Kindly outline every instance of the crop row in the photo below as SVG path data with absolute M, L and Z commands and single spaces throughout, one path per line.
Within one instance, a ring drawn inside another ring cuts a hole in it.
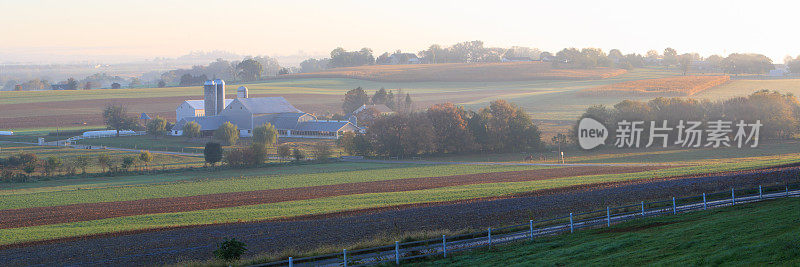
M 617 95 L 650 95 L 655 94 L 673 96 L 690 96 L 712 87 L 724 84 L 730 80 L 729 76 L 682 76 L 678 77 L 672 77 L 656 79 L 637 80 L 611 84 L 582 91 L 580 95 L 594 95 L 598 96 Z

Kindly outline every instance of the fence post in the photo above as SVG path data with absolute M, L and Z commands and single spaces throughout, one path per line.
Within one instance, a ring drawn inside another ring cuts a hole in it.
M 399 265 L 400 263 L 399 243 L 399 242 L 400 241 L 395 241 L 395 261 L 396 265 Z
M 672 198 L 673 210 L 673 214 L 676 214 L 676 204 L 675 197 Z
M 345 249 L 343 249 L 343 262 L 345 267 L 349 266 L 348 265 L 347 258 L 347 250 Z
M 610 209 L 607 205 L 607 227 L 610 227 L 610 223 L 611 219 L 610 214 Z
M 443 235 L 442 237 L 442 241 L 443 255 L 445 259 L 447 257 L 446 240 L 446 235 Z
M 732 188 L 731 191 L 731 195 L 732 205 L 735 205 L 735 197 L 734 188 Z
M 645 210 L 644 201 L 641 201 L 641 214 L 644 218 L 645 214 Z
M 706 193 L 703 193 L 703 209 L 706 210 L 707 208 Z
M 759 184 L 759 199 L 763 199 L 762 188 L 761 184 L 760 186 Z
M 573 213 L 570 213 L 570 231 L 571 233 L 574 232 L 573 219 Z
M 788 186 L 789 185 L 785 186 L 785 194 L 788 198 L 789 195 Z
M 530 229 L 530 236 L 532 242 L 533 240 L 533 236 L 534 238 L 533 231 L 533 220 L 531 220 L 529 221 Z
M 293 267 L 293 257 L 289 257 L 288 264 L 289 262 L 289 267 Z
M 492 243 L 491 232 L 491 228 L 492 227 L 488 228 L 488 243 L 490 247 Z

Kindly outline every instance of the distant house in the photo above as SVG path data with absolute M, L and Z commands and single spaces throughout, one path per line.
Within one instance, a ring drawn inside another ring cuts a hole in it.
M 767 76 L 774 77 L 781 77 L 785 76 L 789 74 L 789 72 L 787 69 L 783 68 L 775 68 L 777 69 L 770 70 Z
M 63 83 L 64 84 L 59 83 L 61 84 L 51 84 L 51 89 L 54 90 L 69 90 L 69 84 Z
M 361 128 L 365 126 L 370 124 L 377 116 L 387 116 L 396 113 L 384 104 L 378 104 L 376 105 L 363 105 L 357 109 L 347 116 L 348 120 L 357 126 Z
M 275 127 L 281 137 L 331 139 L 336 139 L 346 132 L 356 132 L 360 130 L 356 125 L 348 121 L 335 121 L 319 120 L 311 114 L 301 111 L 293 106 L 282 97 L 247 98 L 245 93 L 234 99 L 220 99 L 215 96 L 220 95 L 224 96 L 224 81 L 220 81 L 222 85 L 218 91 L 214 90 L 214 83 L 210 84 L 206 95 L 207 99 L 201 100 L 186 100 L 176 110 L 179 119 L 170 134 L 178 136 L 182 134 L 183 126 L 189 122 L 195 122 L 200 125 L 201 131 L 205 134 L 209 134 L 217 129 L 226 122 L 236 125 L 242 137 L 250 137 L 254 128 L 264 124 L 269 123 Z M 224 100 L 225 106 L 221 111 L 215 114 L 211 111 L 206 112 L 202 107 L 211 106 L 214 102 Z
M 540 61 L 545 62 L 552 62 L 556 60 L 556 57 L 551 55 L 541 55 L 540 57 Z
M 502 62 L 527 62 L 534 61 L 532 58 L 528 57 L 503 57 L 502 60 Z
M 356 115 L 366 110 L 371 109 L 375 109 L 379 114 L 384 115 L 390 115 L 394 113 L 396 113 L 387 106 L 383 104 L 377 104 L 375 105 L 363 105 L 354 111 L 353 110 L 352 115 Z
M 411 53 L 395 53 L 391 55 L 388 58 L 389 63 L 393 65 L 404 64 L 418 64 L 421 62 L 420 60 L 415 54 Z

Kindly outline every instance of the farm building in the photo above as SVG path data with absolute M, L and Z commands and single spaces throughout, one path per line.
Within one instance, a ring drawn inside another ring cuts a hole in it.
M 386 116 L 394 114 L 395 112 L 384 104 L 378 104 L 374 105 L 363 105 L 351 113 L 347 116 L 348 120 L 360 128 L 364 129 L 370 125 L 377 118 L 381 116 Z
M 345 132 L 355 132 L 361 129 L 348 121 L 332 121 L 318 120 L 315 116 L 297 109 L 282 97 L 271 97 L 249 98 L 245 87 L 239 87 L 237 94 L 237 98 L 232 100 L 224 99 L 224 81 L 220 80 L 206 82 L 204 86 L 204 100 L 186 100 L 176 110 L 178 120 L 170 134 L 175 135 L 182 135 L 183 126 L 190 121 L 196 122 L 204 133 L 216 130 L 225 122 L 229 122 L 237 126 L 242 137 L 250 137 L 254 128 L 269 122 L 277 129 L 281 137 L 306 138 L 336 139 Z M 217 108 L 222 103 L 226 103 L 217 113 Z
M 176 110 L 176 121 L 179 121 L 184 118 L 191 117 L 200 117 L 205 116 L 204 101 L 202 100 L 185 100 Z M 225 106 L 229 105 L 234 99 L 225 99 Z
M 501 61 L 504 62 L 529 62 L 534 61 L 532 58 L 528 57 L 503 57 Z
M 383 104 L 374 104 L 372 105 L 363 105 L 354 111 L 353 111 L 351 115 L 357 115 L 367 110 L 373 109 L 378 113 L 382 115 L 390 115 L 394 113 L 396 113 L 391 109 Z

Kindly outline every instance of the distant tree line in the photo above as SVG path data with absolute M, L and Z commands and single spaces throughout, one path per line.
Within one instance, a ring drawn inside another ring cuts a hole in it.
M 615 131 L 618 127 L 618 122 L 624 121 L 645 121 L 642 127 L 641 138 L 646 141 L 649 137 L 650 121 L 656 121 L 656 127 L 663 127 L 662 123 L 665 119 L 673 130 L 667 132 L 671 140 L 677 140 L 679 129 L 674 127 L 682 120 L 687 123 L 691 121 L 701 122 L 704 130 L 709 121 L 723 120 L 733 122 L 732 129 L 736 131 L 735 124 L 741 120 L 751 124 L 758 120 L 764 125 L 760 128 L 760 137 L 770 139 L 790 138 L 800 132 L 800 103 L 792 94 L 783 94 L 773 91 L 762 90 L 745 97 L 737 97 L 719 101 L 699 100 L 687 98 L 656 98 L 647 102 L 628 100 L 622 101 L 609 108 L 601 105 L 589 107 L 580 118 L 589 117 L 602 123 L 609 131 L 609 136 L 605 144 L 613 143 L 615 138 Z M 573 142 L 577 141 L 577 121 L 570 134 Z
M 460 63 L 501 62 L 504 58 L 511 59 L 528 58 L 552 63 L 555 68 L 582 68 L 607 67 L 629 69 L 647 66 L 676 66 L 685 74 L 694 69 L 700 72 L 721 72 L 733 74 L 765 74 L 774 68 L 771 59 L 761 54 L 747 53 L 734 53 L 725 57 L 714 55 L 702 59 L 698 53 L 686 53 L 680 54 L 675 49 L 667 47 L 662 54 L 655 50 L 650 50 L 644 55 L 634 53 L 624 54 L 618 49 L 612 49 L 607 53 L 598 48 L 565 48 L 554 54 L 534 48 L 514 46 L 510 48 L 485 47 L 482 41 L 477 40 L 458 43 L 448 47 L 435 44 L 415 54 L 403 53 L 399 50 L 392 54 L 384 53 L 375 59 L 372 54 L 372 49 L 364 48 L 358 51 L 346 51 L 341 48 L 334 49 L 331 53 L 331 58 L 321 59 L 307 59 L 300 64 L 302 72 L 315 72 L 331 68 L 379 64 L 392 64 L 390 57 L 394 57 L 401 64 L 405 64 L 411 56 L 417 57 L 420 63 L 436 64 L 441 63 Z M 800 73 L 800 60 L 787 58 L 786 63 L 794 67 L 796 73 Z
M 476 112 L 469 111 L 449 103 L 435 105 L 423 112 L 398 113 L 377 118 L 364 133 L 347 133 L 339 140 L 339 144 L 348 154 L 366 156 L 407 156 L 440 153 L 505 152 L 516 152 L 537 150 L 543 147 L 540 138 L 540 132 L 527 113 L 519 107 L 503 100 L 497 100 Z
M 375 59 L 370 48 L 363 48 L 358 51 L 346 51 L 340 47 L 335 49 L 330 53 L 331 57 L 328 64 L 330 68 L 343 67 L 348 67 L 366 65 L 372 65 L 375 63 Z
M 194 66 L 190 69 L 178 69 L 162 73 L 160 80 L 167 84 L 177 84 L 183 86 L 202 85 L 202 83 L 210 78 L 217 78 L 229 81 L 254 81 L 259 80 L 264 77 L 276 76 L 282 68 L 279 64 L 276 59 L 266 56 L 259 56 L 255 57 L 248 57 L 240 61 L 231 61 L 220 59 L 210 63 L 206 66 Z

